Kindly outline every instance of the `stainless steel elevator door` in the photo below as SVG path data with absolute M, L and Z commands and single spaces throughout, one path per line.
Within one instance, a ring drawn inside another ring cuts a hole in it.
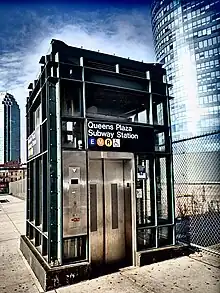
M 90 199 L 90 246 L 91 260 L 93 264 L 98 265 L 103 264 L 104 256 L 104 239 L 103 235 L 104 231 L 103 222 L 103 178 L 102 169 L 103 169 L 101 160 L 91 160 L 89 163 L 89 177 Z
M 124 260 L 126 255 L 125 250 L 125 228 L 124 201 L 124 191 L 123 164 L 123 160 L 104 160 L 104 186 L 105 226 L 105 262 L 108 264 Z
M 101 160 L 89 160 L 89 177 L 90 199 L 90 242 L 91 260 L 92 264 L 111 264 L 123 262 L 126 257 L 125 232 L 125 210 L 124 173 L 123 160 L 110 160 L 105 159 Z

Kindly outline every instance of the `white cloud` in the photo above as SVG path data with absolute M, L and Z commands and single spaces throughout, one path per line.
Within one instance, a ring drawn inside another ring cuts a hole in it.
M 19 103 L 21 111 L 21 123 L 22 161 L 26 160 L 25 147 L 26 134 L 25 127 L 25 111 L 26 97 L 28 94 L 27 85 L 35 79 L 40 69 L 39 60 L 41 56 L 46 54 L 52 38 L 61 40 L 70 45 L 87 49 L 93 50 L 115 55 L 140 61 L 151 62 L 155 62 L 152 46 L 152 41 L 150 23 L 147 8 L 146 11 L 132 11 L 124 13 L 120 11 L 116 11 L 105 14 L 99 11 L 89 13 L 75 12 L 72 17 L 68 16 L 62 17 L 58 15 L 41 18 L 38 17 L 36 13 L 32 13 L 32 18 L 39 28 L 34 30 L 32 37 L 25 41 L 25 33 L 27 29 L 23 26 L 21 35 L 24 39 L 22 45 L 14 51 L 7 52 L 5 47 L 5 53 L 0 56 L 0 90 L 7 90 L 13 94 Z M 10 41 L 14 44 L 19 40 L 14 39 Z M 53 20 L 56 16 L 56 22 Z

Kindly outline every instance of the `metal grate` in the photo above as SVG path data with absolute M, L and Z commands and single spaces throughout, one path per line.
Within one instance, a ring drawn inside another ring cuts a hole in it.
M 63 240 L 63 256 L 64 262 L 70 262 L 74 261 L 85 260 L 86 258 L 86 235 L 81 235 L 83 236 L 78 236 L 71 238 L 67 238 Z
M 208 249 L 219 253 L 220 239 L 220 234 L 219 230 L 220 224 L 220 132 L 216 133 L 208 134 L 198 137 L 194 137 L 179 141 L 173 142 L 173 155 L 174 177 L 174 188 L 176 204 L 176 222 L 177 220 L 176 231 L 177 241 Z

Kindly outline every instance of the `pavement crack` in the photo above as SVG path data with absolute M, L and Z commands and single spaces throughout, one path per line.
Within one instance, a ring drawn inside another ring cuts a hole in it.
M 150 291 L 143 287 L 145 285 L 140 284 L 137 280 L 134 279 L 130 276 L 128 276 L 122 272 L 120 272 L 121 275 L 129 281 L 136 285 L 140 289 L 144 292 L 142 293 L 157 293 L 151 290 L 152 291 Z
M 13 220 L 5 210 L 3 209 L 6 216 L 7 216 L 14 227 L 19 234 L 20 235 L 21 235 L 20 231 L 18 229 Z

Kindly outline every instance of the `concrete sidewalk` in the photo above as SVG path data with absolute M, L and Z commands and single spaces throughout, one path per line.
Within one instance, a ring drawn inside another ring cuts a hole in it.
M 73 292 L 78 293 L 101 292 L 108 293 L 112 292 L 123 293 L 145 293 L 149 292 L 160 293 L 171 293 L 189 292 L 198 293 L 220 293 L 220 259 L 205 254 L 195 254 L 190 257 L 184 257 L 146 266 L 139 268 L 126 268 L 118 272 L 105 276 L 66 287 L 50 291 L 50 293 L 68 293 Z M 8 199 L 8 202 L 0 203 L 0 293 L 24 292 L 35 293 L 43 292 L 37 280 L 19 250 L 19 239 L 20 235 L 25 233 L 25 202 L 17 198 L 7 195 L 0 195 L 0 200 Z

